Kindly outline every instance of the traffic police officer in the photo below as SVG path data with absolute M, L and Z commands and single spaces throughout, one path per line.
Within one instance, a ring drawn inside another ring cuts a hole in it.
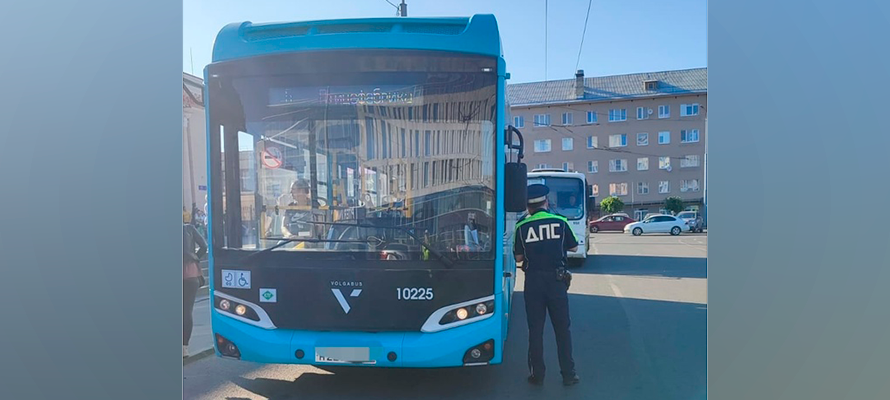
M 572 356 L 571 334 L 567 292 L 571 275 L 565 270 L 566 262 L 566 251 L 577 249 L 578 243 L 565 218 L 549 212 L 547 197 L 549 190 L 545 185 L 534 184 L 528 186 L 528 215 L 518 222 L 516 226 L 514 242 L 514 254 L 517 264 L 521 263 L 525 276 L 525 302 L 529 331 L 529 341 L 528 362 L 530 371 L 529 382 L 538 385 L 542 384 L 545 372 L 543 353 L 543 333 L 547 311 L 549 311 L 557 342 L 558 356 L 564 385 L 572 385 L 579 382 Z

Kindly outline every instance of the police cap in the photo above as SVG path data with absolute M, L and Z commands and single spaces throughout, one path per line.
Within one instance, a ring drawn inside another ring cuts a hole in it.
M 546 197 L 549 192 L 549 188 L 542 184 L 533 184 L 528 186 L 527 199 L 528 197 L 527 204 L 535 204 L 540 203 L 546 200 Z

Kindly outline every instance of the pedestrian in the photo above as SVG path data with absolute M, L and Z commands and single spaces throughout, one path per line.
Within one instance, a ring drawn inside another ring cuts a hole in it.
M 207 251 L 207 243 L 204 239 L 197 231 L 193 225 L 189 223 L 183 223 L 183 260 L 183 358 L 188 357 L 188 346 L 193 327 L 193 323 L 192 314 L 196 296 L 198 289 L 205 284 L 204 278 L 199 266 L 201 260 Z
M 528 362 L 530 373 L 527 381 L 536 385 L 544 384 L 545 368 L 543 354 L 543 332 L 547 313 L 549 312 L 557 343 L 558 357 L 564 386 L 574 385 L 580 381 L 575 369 L 572 353 L 568 299 L 567 291 L 571 280 L 571 275 L 566 269 L 566 251 L 576 251 L 578 243 L 566 219 L 548 211 L 547 195 L 550 191 L 545 185 L 535 184 L 528 186 L 528 215 L 517 223 L 515 232 L 514 247 L 515 259 L 525 273 L 525 284 L 524 293 L 529 332 Z
M 187 224 L 191 223 L 192 217 L 191 213 L 187 212 L 186 206 L 183 206 L 182 214 L 183 224 Z
M 199 210 L 196 204 L 193 201 L 192 205 L 191 216 L 191 220 L 193 224 L 197 224 L 198 222 L 198 214 Z

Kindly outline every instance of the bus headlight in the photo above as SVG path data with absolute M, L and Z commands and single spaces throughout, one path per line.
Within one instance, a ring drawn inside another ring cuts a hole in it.
M 254 321 L 260 321 L 259 315 L 253 307 L 243 304 L 236 300 L 223 298 L 217 296 L 215 300 L 215 308 L 220 311 L 224 312 L 227 314 L 245 318 Z
M 490 300 L 454 309 L 449 311 L 443 315 L 439 322 L 440 325 L 444 325 L 460 321 L 470 320 L 491 313 L 494 309 L 494 300 Z
M 488 319 L 492 317 L 496 316 L 495 303 L 495 296 L 491 295 L 486 297 L 449 305 L 441 308 L 431 314 L 421 328 L 422 332 L 428 333 L 441 331 Z M 485 351 L 483 348 L 483 359 Z

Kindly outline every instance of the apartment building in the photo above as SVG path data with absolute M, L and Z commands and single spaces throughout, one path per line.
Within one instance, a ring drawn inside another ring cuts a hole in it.
M 707 68 L 585 78 L 582 69 L 571 79 L 508 85 L 508 94 L 511 104 L 512 123 L 522 131 L 526 141 L 526 162 L 530 168 L 552 167 L 585 172 L 597 201 L 611 195 L 619 196 L 625 203 L 625 211 L 639 219 L 649 213 L 662 212 L 665 198 L 675 196 L 682 198 L 688 210 L 700 210 L 705 202 L 706 119 L 707 115 Z
M 200 208 L 204 207 L 207 190 L 207 169 L 206 146 L 205 113 L 203 99 L 203 79 L 183 72 L 183 95 L 182 168 L 183 173 L 182 186 L 182 205 L 190 210 L 192 202 Z

